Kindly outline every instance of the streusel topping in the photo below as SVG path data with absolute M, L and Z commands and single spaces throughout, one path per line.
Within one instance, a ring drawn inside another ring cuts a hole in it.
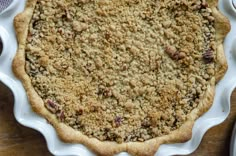
M 214 75 L 215 40 L 214 17 L 205 0 L 39 0 L 37 4 L 29 28 L 26 49 L 26 70 L 36 91 L 45 103 L 45 107 L 58 118 L 58 120 L 90 137 L 95 137 L 100 140 L 106 140 L 119 142 L 138 141 L 144 141 L 156 137 L 168 134 L 172 131 L 178 129 L 186 120 L 190 112 L 197 107 L 206 90 L 210 80 Z

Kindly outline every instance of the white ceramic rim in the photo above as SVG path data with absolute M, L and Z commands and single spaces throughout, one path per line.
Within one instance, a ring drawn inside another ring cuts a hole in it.
M 15 6 L 18 2 L 18 0 L 13 0 L 9 6 L 1 12 L 1 14 L 5 14 L 6 13 L 12 9 L 14 9 Z M 3 0 L 3 1 L 4 1 L 5 0 Z
M 53 127 L 43 118 L 33 112 L 27 99 L 25 91 L 20 81 L 16 78 L 12 72 L 11 65 L 16 52 L 17 46 L 13 25 L 13 17 L 24 9 L 25 0 L 13 0 L 12 8 L 9 8 L 0 14 L 0 34 L 4 41 L 3 45 L 4 49 L 2 54 L 0 57 L 0 81 L 10 88 L 14 96 L 14 114 L 18 122 L 25 126 L 30 127 L 40 132 L 45 137 L 49 151 L 54 155 L 71 155 L 90 156 L 94 155 L 84 146 L 80 144 L 70 144 L 62 142 L 58 137 Z M 193 128 L 192 139 L 184 143 L 170 144 L 162 144 L 155 155 L 155 156 L 182 155 L 186 155 L 191 153 L 196 150 L 200 143 L 205 132 L 210 128 L 223 122 L 229 114 L 230 110 L 230 97 L 236 85 L 236 14 L 236 10 L 233 6 L 232 0 L 219 0 L 219 8 L 223 14 L 229 18 L 231 23 L 231 32 L 227 36 L 224 43 L 224 47 L 227 60 L 229 67 L 227 72 L 222 80 L 218 84 L 216 87 L 216 93 L 213 105 L 210 110 L 198 119 L 196 121 Z M 124 152 L 119 154 L 119 156 L 128 155 L 128 154 Z

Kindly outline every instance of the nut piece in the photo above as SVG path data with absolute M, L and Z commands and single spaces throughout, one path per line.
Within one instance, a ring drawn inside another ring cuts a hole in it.
M 117 127 L 121 126 L 122 122 L 122 118 L 118 116 L 116 118 L 115 116 L 114 122 L 116 127 Z
M 59 109 L 57 104 L 51 100 L 47 100 L 47 102 L 45 104 L 46 107 L 50 112 L 55 113 L 59 110 L 57 109 Z
M 203 55 L 203 59 L 206 64 L 212 63 L 214 60 L 213 51 L 210 49 L 208 49 Z
M 173 60 L 177 60 L 184 59 L 186 56 L 187 55 L 183 52 L 178 52 L 175 47 L 171 46 L 167 46 L 169 47 L 166 47 L 165 51 Z
M 168 55 L 172 57 L 172 55 L 173 57 L 176 52 L 177 51 L 175 47 L 171 46 L 167 46 L 165 50 L 165 51 Z

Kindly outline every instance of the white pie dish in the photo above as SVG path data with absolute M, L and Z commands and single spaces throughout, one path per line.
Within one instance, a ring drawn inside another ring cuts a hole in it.
M 14 0 L 14 3 L 18 3 L 12 8 L 0 15 L 0 34 L 3 40 L 4 48 L 2 55 L 0 57 L 0 80 L 12 90 L 15 99 L 14 112 L 15 116 L 18 122 L 26 126 L 37 130 L 44 135 L 50 152 L 55 155 L 93 155 L 85 146 L 78 144 L 70 144 L 64 143 L 58 138 L 55 130 L 45 119 L 39 116 L 32 111 L 26 96 L 25 91 L 20 81 L 13 75 L 11 68 L 12 61 L 15 54 L 17 45 L 13 25 L 13 17 L 24 9 L 25 0 Z M 194 125 L 192 139 L 185 143 L 161 145 L 156 154 L 157 156 L 170 155 L 184 155 L 193 152 L 199 145 L 203 136 L 208 129 L 224 121 L 230 112 L 230 97 L 232 92 L 236 85 L 236 40 L 236 9 L 233 9 L 232 0 L 220 0 L 219 5 L 220 10 L 231 20 L 231 32 L 227 36 L 225 40 L 224 47 L 229 67 L 225 76 L 216 87 L 216 93 L 213 105 L 210 110 L 197 120 Z M 127 155 L 127 153 L 122 153 L 118 155 Z

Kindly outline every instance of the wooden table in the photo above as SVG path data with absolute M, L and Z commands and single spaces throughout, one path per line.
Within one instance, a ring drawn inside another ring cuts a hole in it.
M 0 156 L 26 156 L 30 155 L 37 156 L 43 156 L 41 155 L 47 156 L 51 155 L 48 150 L 46 144 L 44 137 L 38 132 L 29 128 L 27 128 L 19 124 L 15 119 L 13 113 L 13 98 L 11 92 L 4 86 L 0 83 Z M 225 122 L 215 127 L 210 129 L 205 135 L 199 147 L 191 156 L 229 156 L 229 146 L 231 133 L 233 126 L 235 120 L 236 122 L 236 89 L 232 95 L 231 102 L 231 112 L 229 116 Z

